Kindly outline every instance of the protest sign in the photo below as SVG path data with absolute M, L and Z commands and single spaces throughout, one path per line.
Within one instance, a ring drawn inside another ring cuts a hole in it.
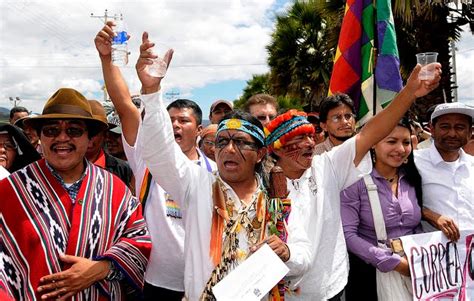
M 456 300 L 463 301 L 474 300 L 474 230 L 463 230 L 459 241 L 455 242 L 449 241 L 442 232 L 436 232 L 412 235 L 401 237 L 404 250 L 408 259 L 410 268 L 413 292 L 413 300 Z

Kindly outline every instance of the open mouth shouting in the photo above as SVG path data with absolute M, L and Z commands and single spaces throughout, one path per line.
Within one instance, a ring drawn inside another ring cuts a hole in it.
M 182 135 L 181 133 L 175 132 L 174 135 L 175 140 L 178 144 L 179 143 L 183 140 Z
M 238 169 L 239 165 L 239 163 L 235 161 L 231 160 L 224 160 L 224 168 L 229 171 L 236 171 Z

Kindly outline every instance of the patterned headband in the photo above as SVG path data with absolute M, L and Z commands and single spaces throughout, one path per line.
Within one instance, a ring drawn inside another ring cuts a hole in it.
M 217 131 L 217 135 L 224 130 L 238 130 L 246 133 L 250 135 L 259 141 L 263 145 L 265 145 L 264 139 L 265 140 L 263 131 L 259 128 L 253 124 L 245 120 L 241 119 L 231 118 L 233 119 L 227 119 L 220 122 Z
M 311 123 L 307 121 L 306 114 L 303 112 L 299 112 L 296 110 L 291 110 L 279 116 L 270 122 L 265 129 L 266 139 L 266 145 L 272 148 L 277 149 L 281 148 L 289 140 L 293 137 L 303 134 L 311 134 L 315 132 L 314 128 Z

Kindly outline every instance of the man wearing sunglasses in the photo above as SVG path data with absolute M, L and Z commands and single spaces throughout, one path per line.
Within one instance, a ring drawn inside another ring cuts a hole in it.
M 0 284 L 10 296 L 18 300 L 55 299 L 68 299 L 74 296 L 78 299 L 97 300 L 122 300 L 131 292 L 140 292 L 143 284 L 143 278 L 151 246 L 151 242 L 139 203 L 132 195 L 124 183 L 107 171 L 88 162 L 85 156 L 90 139 L 107 127 L 106 123 L 94 118 L 88 101 L 78 91 L 63 88 L 58 90 L 46 103 L 42 114 L 24 121 L 37 130 L 43 143 L 44 158 L 25 167 L 0 182 L 2 197 L 0 204 L 1 217 L 0 221 L 1 233 L 0 247 L 4 268 L 0 270 Z
M 247 101 L 244 106 L 244 110 L 249 113 L 254 117 L 258 119 L 264 127 L 272 120 L 276 117 L 278 109 L 278 103 L 276 99 L 272 96 L 268 94 L 262 94 L 256 94 L 250 97 Z
M 355 118 L 353 102 L 348 95 L 337 93 L 326 98 L 320 105 L 320 126 L 325 131 L 326 139 L 315 147 L 315 154 L 319 155 L 330 150 L 335 146 L 339 145 L 350 138 L 355 135 Z
M 291 269 L 287 276 L 299 277 L 309 268 L 310 254 L 310 245 L 302 226 L 295 223 L 288 230 L 287 242 L 269 232 L 267 216 L 274 213 L 267 211 L 268 195 L 260 173 L 262 160 L 265 155 L 263 127 L 259 121 L 247 113 L 235 112 L 227 114 L 218 126 L 215 143 L 215 156 L 218 169 L 217 173 L 209 173 L 190 162 L 180 150 L 173 138 L 173 129 L 159 92 L 161 79 L 152 77 L 146 72 L 146 67 L 154 56 L 148 51 L 153 45 L 144 34 L 140 48 L 141 53 L 136 67 L 142 86 L 142 99 L 145 105 L 146 114 L 143 121 L 141 138 L 137 141 L 143 148 L 143 159 L 157 181 L 179 204 L 185 211 L 184 223 L 186 236 L 184 248 L 185 264 L 184 282 L 186 298 L 190 300 L 213 300 L 212 287 L 242 262 L 263 243 L 267 243 L 275 253 Z M 148 147 L 150 140 L 154 142 L 152 147 Z M 280 298 L 274 290 L 274 298 Z

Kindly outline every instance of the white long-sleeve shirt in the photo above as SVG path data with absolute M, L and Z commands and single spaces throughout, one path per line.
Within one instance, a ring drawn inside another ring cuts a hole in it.
M 209 256 L 213 208 L 212 186 L 216 179 L 216 175 L 209 173 L 188 160 L 175 142 L 171 123 L 162 101 L 158 93 L 141 96 L 146 108 L 146 113 L 143 123 L 143 131 L 139 144 L 143 145 L 143 157 L 147 166 L 155 179 L 180 205 L 185 211 L 185 231 L 186 235 L 184 248 L 185 256 L 185 287 L 186 297 L 190 300 L 198 300 L 201 295 L 214 267 Z M 287 276 L 299 277 L 309 268 L 312 257 L 310 243 L 301 223 L 293 222 L 288 228 L 288 239 L 287 243 L 291 254 L 290 258 L 286 263 L 290 271 Z M 240 200 L 230 186 L 226 185 L 228 195 L 234 202 L 238 209 L 241 205 Z
M 357 167 L 353 163 L 356 152 L 356 141 L 354 136 L 342 144 L 313 158 L 312 166 L 299 179 L 293 180 L 287 179 L 287 186 L 290 192 L 289 197 L 292 201 L 292 210 L 289 220 L 290 225 L 294 220 L 293 214 L 297 209 L 300 214 L 296 216 L 302 219 L 303 223 L 313 247 L 313 260 L 311 269 L 306 273 L 300 283 L 300 294 L 284 296 L 288 300 L 326 300 L 332 298 L 344 288 L 347 283 L 349 265 L 344 234 L 340 214 L 340 191 L 354 183 L 362 176 L 371 172 L 372 167 L 370 155 L 366 154 Z
M 145 276 L 145 281 L 154 286 L 164 288 L 175 291 L 184 291 L 184 248 L 185 234 L 181 208 L 177 207 L 175 202 L 165 190 L 152 180 L 147 199 L 146 204 L 143 209 L 144 214 L 153 244 L 150 254 Z M 132 146 L 127 143 L 126 139 L 122 135 L 123 147 L 129 164 L 135 176 L 136 195 L 139 196 L 143 181 L 146 169 L 146 165 L 142 158 L 143 146 L 136 143 Z M 210 173 L 218 169 L 214 162 L 207 158 L 198 150 L 200 156 L 198 161 L 193 161 Z M 140 119 L 137 135 L 137 143 L 142 135 L 142 123 Z M 174 213 L 179 212 L 180 214 L 169 214 L 171 210 Z
M 414 153 L 415 163 L 422 179 L 423 202 L 423 206 L 428 208 L 437 213 L 452 218 L 458 226 L 460 230 L 469 230 L 474 229 L 474 157 L 465 153 L 462 149 L 458 150 L 460 155 L 457 161 L 451 162 L 444 161 L 433 143 L 429 148 L 415 151 Z M 437 231 L 434 227 L 429 224 L 424 222 L 423 227 L 425 231 Z

